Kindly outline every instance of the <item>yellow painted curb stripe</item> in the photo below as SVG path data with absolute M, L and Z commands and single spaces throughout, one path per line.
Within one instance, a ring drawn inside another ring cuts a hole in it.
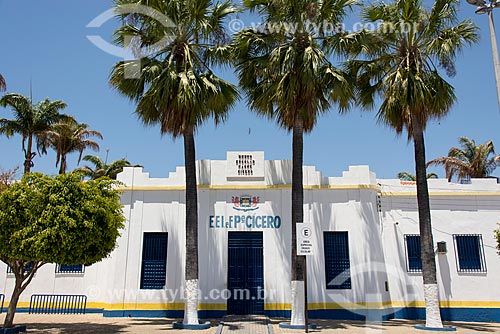
M 184 303 L 163 303 L 165 304 L 159 303 L 120 303 L 118 304 L 104 304 L 100 307 L 95 308 L 103 308 L 107 310 L 184 310 Z
M 289 303 L 265 303 L 264 306 L 264 310 L 291 310 L 291 304 Z
M 30 304 L 30 302 L 18 302 L 17 307 L 18 308 L 29 308 Z M 8 307 L 10 303 L 9 301 L 5 301 L 3 307 L 6 308 Z
M 224 304 L 216 304 L 200 303 L 198 309 L 201 310 L 219 310 L 223 311 L 227 310 L 227 306 L 224 302 Z
M 441 307 L 465 308 L 472 308 L 476 307 L 481 308 L 500 308 L 500 301 L 441 301 L 440 304 Z
M 336 303 L 332 302 L 309 303 L 307 307 L 311 310 L 332 309 L 374 309 L 414 307 L 421 308 L 425 307 L 425 301 L 387 301 L 383 302 Z M 113 304 L 98 302 L 88 302 L 86 306 L 92 309 L 119 310 L 184 310 L 184 303 L 117 303 Z M 500 301 L 440 301 L 440 307 L 445 308 L 500 308 Z M 227 305 L 220 303 L 199 303 L 199 310 L 227 310 Z M 264 310 L 291 310 L 291 303 L 264 303 Z M 17 308 L 29 308 L 30 302 L 19 302 Z M 9 302 L 5 300 L 4 308 L 9 307 Z
M 331 303 L 326 302 L 320 303 L 309 303 L 307 307 L 311 310 L 328 309 L 384 309 L 392 306 L 390 300 L 385 302 L 368 302 L 350 303 Z

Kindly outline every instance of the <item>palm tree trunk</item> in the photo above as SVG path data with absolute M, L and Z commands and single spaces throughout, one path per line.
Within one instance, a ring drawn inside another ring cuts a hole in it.
M 30 173 L 31 168 L 32 164 L 33 155 L 32 154 L 33 136 L 31 133 L 28 137 L 28 144 L 27 149 L 25 152 L 24 170 L 24 174 Z
M 64 154 L 62 155 L 61 156 L 61 160 L 60 165 L 59 174 L 65 174 L 67 166 L 66 157 Z
M 305 256 L 297 256 L 297 243 L 296 224 L 303 222 L 303 121 L 297 118 L 293 129 L 292 156 L 292 247 L 292 279 L 291 284 L 292 304 L 291 325 L 305 325 L 305 311 L 304 307 L 305 289 L 304 282 Z
M 437 281 L 435 256 L 431 220 L 428 186 L 426 175 L 426 169 L 425 146 L 422 126 L 416 116 L 412 117 L 413 135 L 415 154 L 416 178 L 417 196 L 421 245 L 422 272 L 424 288 L 424 295 L 426 311 L 426 327 L 441 328 L 443 327 L 440 314 L 439 301 L 439 297 Z
M 198 218 L 197 205 L 198 205 L 197 196 L 196 159 L 195 154 L 194 129 L 191 127 L 184 132 L 185 175 L 186 179 L 186 250 L 185 269 L 185 290 L 186 298 L 183 324 L 199 324 L 198 317 Z

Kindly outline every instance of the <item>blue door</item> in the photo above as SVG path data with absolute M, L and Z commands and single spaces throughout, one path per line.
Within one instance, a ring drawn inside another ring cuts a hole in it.
M 263 237 L 262 232 L 229 232 L 228 249 L 228 289 L 231 294 L 227 302 L 227 306 L 228 314 L 237 314 L 241 315 L 252 314 L 263 314 L 264 310 L 264 292 L 263 263 Z

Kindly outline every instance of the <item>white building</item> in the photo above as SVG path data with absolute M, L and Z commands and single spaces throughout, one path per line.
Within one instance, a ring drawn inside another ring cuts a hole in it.
M 391 179 L 377 179 L 367 166 L 352 166 L 340 177 L 325 177 L 313 167 L 304 166 L 304 220 L 311 228 L 312 255 L 307 257 L 310 318 L 363 319 L 424 318 L 423 286 L 420 268 L 418 216 L 414 183 Z M 229 152 L 226 160 L 202 160 L 197 163 L 199 213 L 199 247 L 200 317 L 219 317 L 229 313 L 262 313 L 272 316 L 290 316 L 291 200 L 291 161 L 264 161 L 264 152 Z M 122 197 L 126 226 L 110 259 L 86 268 L 44 265 L 21 297 L 19 311 L 28 311 L 32 295 L 85 295 L 87 312 L 101 312 L 106 316 L 158 316 L 181 317 L 184 310 L 181 287 L 184 275 L 185 229 L 184 168 L 178 168 L 166 178 L 152 178 L 140 168 L 127 168 L 118 177 L 124 184 Z M 448 183 L 446 179 L 430 179 L 429 186 L 442 315 L 444 320 L 500 321 L 500 261 L 493 232 L 500 221 L 500 186 L 494 179 L 473 179 L 471 184 Z M 6 296 L 4 311 L 15 279 L 2 262 L 0 269 L 0 292 Z

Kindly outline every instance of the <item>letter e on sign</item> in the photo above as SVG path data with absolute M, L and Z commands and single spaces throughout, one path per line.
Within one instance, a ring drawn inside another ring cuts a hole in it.
M 309 255 L 313 255 L 313 243 L 312 238 L 313 234 L 312 227 L 311 229 L 312 224 L 301 223 L 297 223 L 297 234 L 296 232 L 297 238 L 297 255 L 303 255 L 307 256 Z

